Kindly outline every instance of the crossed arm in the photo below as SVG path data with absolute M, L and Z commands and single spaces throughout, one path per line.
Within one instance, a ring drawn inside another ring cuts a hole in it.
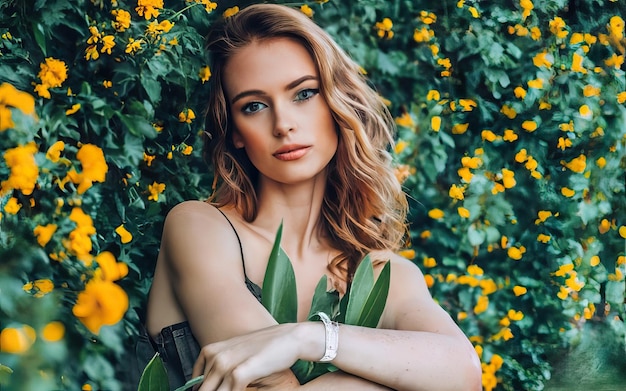
M 301 387 L 289 369 L 297 359 L 318 361 L 324 353 L 324 328 L 321 322 L 307 322 L 279 325 L 258 301 L 246 290 L 238 254 L 231 254 L 238 245 L 228 227 L 218 225 L 217 211 L 208 210 L 203 214 L 179 212 L 167 218 L 164 234 L 165 259 L 171 272 L 172 287 L 197 339 L 203 347 L 194 368 L 193 376 L 206 375 L 199 391 L 243 390 L 250 385 L 264 390 L 281 389 L 324 390 L 328 389 L 357 390 L 481 390 L 480 363 L 470 343 L 448 315 L 432 300 L 419 269 L 410 262 L 398 257 L 392 259 L 391 287 L 380 328 L 376 329 L 345 325 L 340 325 L 338 354 L 332 363 L 341 371 L 323 375 Z

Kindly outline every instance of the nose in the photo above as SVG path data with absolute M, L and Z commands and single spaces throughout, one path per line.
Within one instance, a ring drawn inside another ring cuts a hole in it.
M 274 133 L 273 131 L 275 137 L 283 137 L 296 129 L 296 120 L 293 111 L 288 109 L 287 107 L 282 107 L 276 106 L 274 113 L 275 120 L 274 127 Z

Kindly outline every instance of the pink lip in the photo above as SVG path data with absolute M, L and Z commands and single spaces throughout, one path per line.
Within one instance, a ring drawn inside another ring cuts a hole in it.
M 311 147 L 304 145 L 287 145 L 280 148 L 273 153 L 273 156 L 280 160 L 285 161 L 297 160 L 303 156 L 308 152 Z

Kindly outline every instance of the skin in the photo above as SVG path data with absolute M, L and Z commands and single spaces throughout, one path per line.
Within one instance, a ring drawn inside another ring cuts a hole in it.
M 352 390 L 481 390 L 480 363 L 471 344 L 447 313 L 433 301 L 418 266 L 392 253 L 384 254 L 391 262 L 391 286 L 380 326 L 376 329 L 340 325 L 338 355 L 332 362 L 340 371 L 322 376 L 300 387 L 289 367 L 298 359 L 318 361 L 324 353 L 324 328 L 321 322 L 305 322 L 316 284 L 327 269 L 328 260 L 339 253 L 324 238 L 317 226 L 326 182 L 326 167 L 336 151 L 338 138 L 330 109 L 319 92 L 318 72 L 310 55 L 300 43 L 284 38 L 250 43 L 233 56 L 227 65 L 224 83 L 234 125 L 233 140 L 236 147 L 243 148 L 260 172 L 258 217 L 249 224 L 233 209 L 223 208 L 241 238 L 248 277 L 261 287 L 275 233 L 282 220 L 284 228 L 282 246 L 293 263 L 298 293 L 298 323 L 279 325 L 246 288 L 238 242 L 229 224 L 214 206 L 198 201 L 186 201 L 174 207 L 166 218 L 161 249 L 148 305 L 147 329 L 155 336 L 162 327 L 188 320 L 196 338 L 203 347 L 194 368 L 193 376 L 206 375 L 199 390 L 289 389 L 320 390 L 333 389 Z M 284 160 L 297 155 L 276 155 L 276 151 L 287 145 L 306 147 L 297 160 Z

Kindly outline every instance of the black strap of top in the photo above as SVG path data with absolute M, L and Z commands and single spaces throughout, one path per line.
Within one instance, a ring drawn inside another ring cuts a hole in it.
M 218 208 L 216 208 L 224 217 L 227 221 L 233 230 L 237 239 L 239 244 L 241 257 L 243 270 L 245 278 L 248 279 L 247 275 L 245 265 L 243 249 L 242 243 L 238 234 L 234 226 L 230 220 L 225 214 L 223 211 Z

